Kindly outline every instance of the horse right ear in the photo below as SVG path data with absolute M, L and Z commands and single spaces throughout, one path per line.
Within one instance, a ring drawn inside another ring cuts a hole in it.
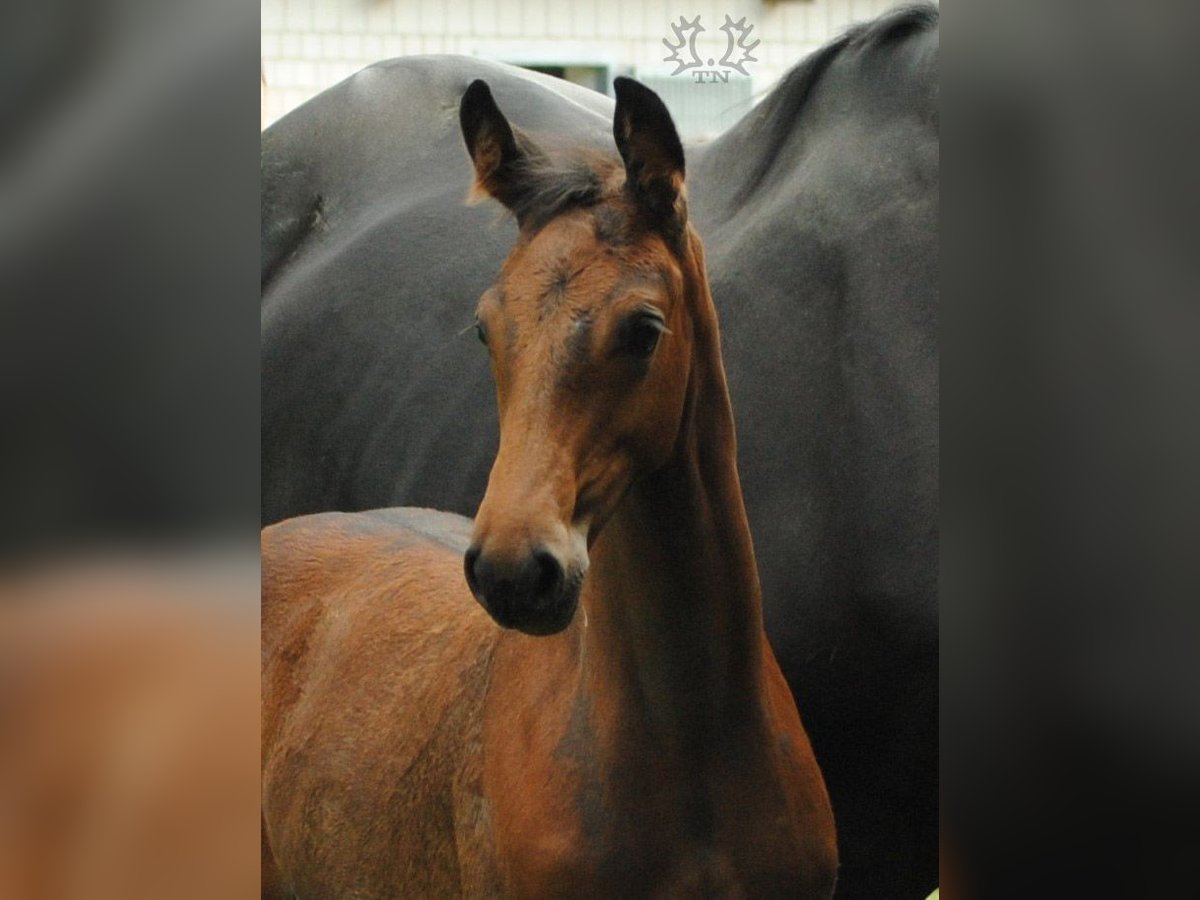
M 517 214 L 527 189 L 528 158 L 531 150 L 520 135 L 516 134 L 496 104 L 489 87 L 483 80 L 475 80 L 469 85 L 460 102 L 460 123 L 464 139 L 475 168 L 475 182 L 472 192 L 472 200 L 487 194 Z
M 627 189 L 654 226 L 667 236 L 677 237 L 683 233 L 687 216 L 684 186 L 685 161 L 681 142 L 667 107 L 653 90 L 630 78 L 618 77 L 613 81 L 616 98 L 613 126 L 615 143 L 625 164 Z

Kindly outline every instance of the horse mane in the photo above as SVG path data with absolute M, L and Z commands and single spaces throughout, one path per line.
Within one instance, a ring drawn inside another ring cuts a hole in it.
M 764 129 L 755 136 L 759 163 L 748 182 L 749 189 L 756 187 L 769 167 L 770 162 L 791 134 L 793 126 L 822 77 L 834 61 L 844 53 L 864 53 L 874 51 L 912 35 L 932 30 L 938 26 L 940 9 L 931 3 L 919 3 L 893 9 L 872 20 L 852 25 L 841 34 L 807 57 L 785 74 L 768 96 L 744 120 L 756 131 Z
M 893 9 L 872 20 L 851 26 L 839 39 L 845 41 L 845 48 L 853 50 L 873 49 L 898 39 L 931 30 L 937 26 L 939 21 L 939 8 L 931 3 L 920 3 Z

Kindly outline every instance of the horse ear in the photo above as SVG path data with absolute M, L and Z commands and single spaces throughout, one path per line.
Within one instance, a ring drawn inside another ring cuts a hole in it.
M 483 80 L 475 80 L 469 85 L 460 102 L 459 118 L 464 139 L 475 168 L 476 178 L 472 197 L 484 194 L 492 197 L 516 213 L 527 186 L 526 167 L 529 148 L 521 146 L 524 142 L 511 126 L 496 104 L 489 87 Z
M 626 168 L 626 183 L 640 209 L 647 213 L 653 225 L 670 236 L 679 236 L 686 222 L 686 206 L 684 190 L 685 167 L 683 149 L 671 116 L 664 103 L 655 92 L 633 79 L 618 76 L 614 82 L 616 105 L 613 127 L 615 142 Z

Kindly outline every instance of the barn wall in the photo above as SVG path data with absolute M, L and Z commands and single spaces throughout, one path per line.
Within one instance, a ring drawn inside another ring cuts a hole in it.
M 687 137 L 704 137 L 728 126 L 795 62 L 851 23 L 872 17 L 897 4 L 897 0 L 777 0 L 773 2 L 713 0 L 651 0 L 642 3 L 631 0 L 465 0 L 261 0 L 262 50 L 265 79 L 263 118 L 265 125 L 366 65 L 384 59 L 411 54 L 460 53 L 521 64 L 590 66 L 610 83 L 615 74 L 631 74 L 644 79 L 663 92 Z M 755 26 L 750 38 L 762 41 L 753 53 L 759 61 L 747 64 L 749 79 L 733 73 L 730 84 L 689 84 L 689 72 L 670 78 L 674 65 L 663 61 L 668 52 L 662 43 L 681 14 L 691 18 L 698 14 L 707 30 L 700 38 L 701 55 L 719 57 L 726 37 L 718 30 L 727 14 Z

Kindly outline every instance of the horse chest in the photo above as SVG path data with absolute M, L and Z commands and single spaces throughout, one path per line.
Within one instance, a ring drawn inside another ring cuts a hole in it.
M 778 762 L 764 755 L 764 742 L 757 732 L 747 732 L 740 740 L 726 733 L 721 764 L 709 754 L 697 755 L 681 743 L 671 750 L 644 736 L 624 707 L 610 707 L 606 699 L 568 688 L 579 683 L 570 653 L 541 661 L 532 671 L 518 667 L 502 644 L 492 676 L 492 687 L 507 686 L 488 697 L 484 732 L 483 787 L 491 812 L 492 842 L 502 893 L 511 896 L 581 897 L 829 897 L 834 866 L 806 843 L 805 829 L 797 830 L 789 798 L 798 786 L 780 781 Z M 527 697 L 518 685 L 558 685 Z
M 745 796 L 740 804 L 722 792 L 677 778 L 667 779 L 651 760 L 646 760 L 640 777 L 631 772 L 602 775 L 596 781 L 573 768 L 547 779 L 544 773 L 508 792 L 496 792 L 493 823 L 497 863 L 504 894 L 511 896 L 568 897 L 829 897 L 821 867 L 812 865 L 807 849 L 796 843 L 794 833 L 770 811 L 748 808 L 754 798 Z M 550 790 L 535 790 L 535 784 L 552 785 Z

